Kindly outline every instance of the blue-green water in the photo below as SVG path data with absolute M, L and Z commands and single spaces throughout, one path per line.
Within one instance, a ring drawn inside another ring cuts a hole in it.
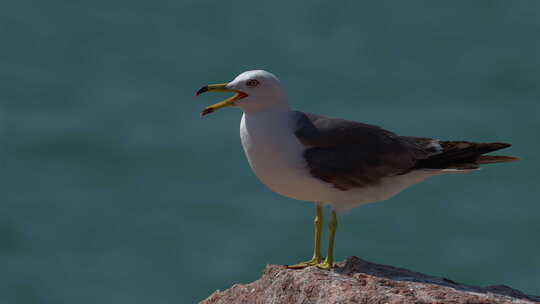
M 194 92 L 203 84 L 225 82 L 246 69 L 263 68 L 276 73 L 286 85 L 292 103 L 299 109 L 377 124 L 401 134 L 482 141 L 506 141 L 515 145 L 504 153 L 523 157 L 522 162 L 489 166 L 474 174 L 437 177 L 410 189 L 387 202 L 362 207 L 341 218 L 336 247 L 338 260 L 353 254 L 375 262 L 401 266 L 471 284 L 506 284 L 532 294 L 540 294 L 539 182 L 540 178 L 539 1 L 314 1 L 299 4 L 291 1 L 60 1 L 6 1 L 0 4 L 1 199 L 0 204 L 0 303 L 191 303 L 203 299 L 215 290 L 258 278 L 265 263 L 295 263 L 311 255 L 313 206 L 281 197 L 266 189 L 256 180 L 243 156 L 238 137 L 239 110 L 224 110 L 200 120 L 198 113 L 205 106 L 224 97 L 217 94 L 194 98 Z

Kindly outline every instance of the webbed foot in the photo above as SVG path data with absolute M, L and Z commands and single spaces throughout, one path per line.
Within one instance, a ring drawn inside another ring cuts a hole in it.
M 292 269 L 302 269 L 310 266 L 319 265 L 321 262 L 321 258 L 313 257 L 311 260 L 292 265 L 286 265 L 287 268 Z
M 322 263 L 318 263 L 316 266 L 320 269 L 326 270 L 330 270 L 333 266 L 333 262 L 326 258 Z

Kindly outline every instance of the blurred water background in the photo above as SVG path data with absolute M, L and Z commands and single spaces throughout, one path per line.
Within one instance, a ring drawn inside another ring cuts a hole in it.
M 257 279 L 266 263 L 287 264 L 311 257 L 313 205 L 278 196 L 262 186 L 251 172 L 241 149 L 238 133 L 240 113 L 237 109 L 224 110 L 200 120 L 201 108 L 226 96 L 212 93 L 195 99 L 194 92 L 203 84 L 226 82 L 244 70 L 263 68 L 277 74 L 285 84 L 292 104 L 298 109 L 380 125 L 401 134 L 476 141 L 501 141 L 515 144 L 503 153 L 523 157 L 521 162 L 488 166 L 474 174 L 438 177 L 409 189 L 387 202 L 359 207 L 341 218 L 336 244 L 338 260 L 353 254 L 374 262 L 390 264 L 477 285 L 507 284 L 528 293 L 540 294 L 539 155 L 539 72 L 539 1 L 311 1 L 307 3 L 288 1 L 122 1 L 10 0 L 0 3 L 0 119 L 1 142 L 0 195 L 0 303 L 192 303 L 203 299 L 215 290 Z

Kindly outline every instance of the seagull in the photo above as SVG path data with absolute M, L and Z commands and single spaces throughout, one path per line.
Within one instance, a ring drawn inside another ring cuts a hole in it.
M 506 143 L 480 143 L 464 141 L 446 141 L 424 137 L 402 136 L 374 125 L 293 110 L 289 106 L 288 98 L 279 79 L 271 73 L 263 70 L 254 70 L 241 73 L 229 83 L 205 85 L 196 92 L 197 96 L 205 92 L 233 92 L 234 96 L 207 107 L 200 113 L 201 117 L 226 107 L 239 107 L 243 112 L 240 125 L 241 142 L 250 167 L 261 182 L 274 192 L 293 199 L 314 202 L 316 209 L 314 224 L 314 256 L 308 261 L 286 266 L 295 270 L 314 265 L 322 269 L 332 269 L 334 260 L 334 243 L 337 226 L 337 212 L 344 211 L 364 204 L 387 200 L 403 190 L 432 176 L 456 173 L 468 173 L 479 169 L 480 165 L 520 160 L 511 156 L 493 156 L 484 154 L 511 146 Z M 329 226 L 329 238 L 326 258 L 321 255 L 321 235 L 323 227 L 323 208 L 327 204 L 332 208 Z

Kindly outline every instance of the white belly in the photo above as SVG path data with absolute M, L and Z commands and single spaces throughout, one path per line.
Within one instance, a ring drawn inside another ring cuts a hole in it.
M 411 185 L 422 181 L 426 178 L 438 174 L 432 171 L 414 171 L 408 174 L 398 176 L 385 179 L 377 186 L 353 189 L 346 191 L 340 190 L 330 184 L 311 176 L 303 155 L 305 148 L 294 135 L 293 121 L 291 116 L 275 113 L 270 113 L 243 114 L 240 130 L 241 141 L 250 166 L 261 182 L 275 192 L 290 198 L 332 205 L 336 210 L 346 210 L 364 204 L 388 199 Z

